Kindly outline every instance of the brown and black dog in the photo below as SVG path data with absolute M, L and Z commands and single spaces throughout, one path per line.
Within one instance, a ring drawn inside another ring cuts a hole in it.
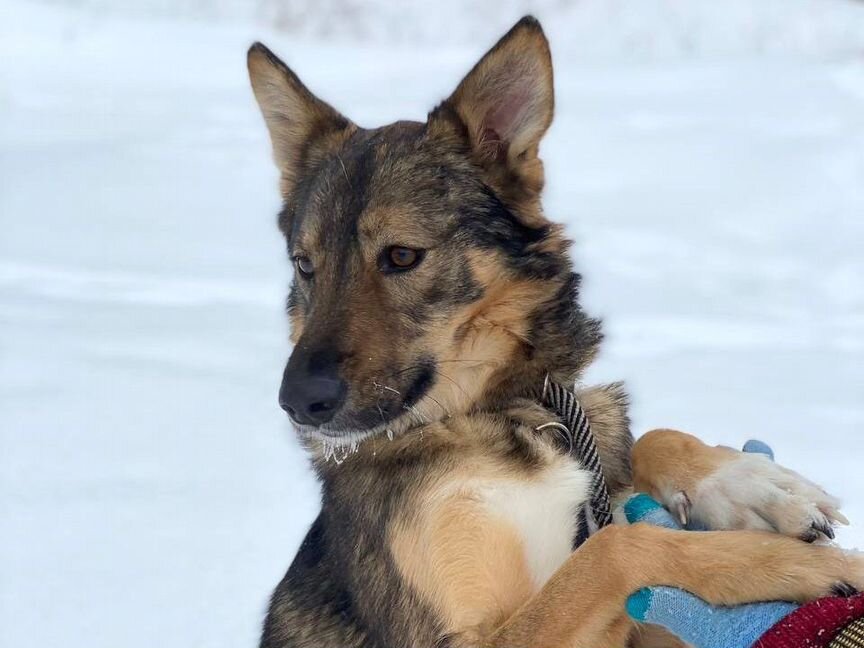
M 248 62 L 253 89 L 271 135 L 285 205 L 278 220 L 296 269 L 289 302 L 294 348 L 284 373 L 280 399 L 309 451 L 322 484 L 323 508 L 274 594 L 260 644 L 266 648 L 429 648 L 436 646 L 567 648 L 681 645 L 628 621 L 623 604 L 630 593 L 650 584 L 682 587 L 718 605 L 778 599 L 804 601 L 829 594 L 841 580 L 864 588 L 864 560 L 833 547 L 808 544 L 842 520 L 836 501 L 805 479 L 762 458 L 705 445 L 690 435 L 667 430 L 651 432 L 633 446 L 621 385 L 581 389 L 578 395 L 590 418 L 611 492 L 618 501 L 636 487 L 716 531 L 694 534 L 641 525 L 605 527 L 572 551 L 589 485 L 589 474 L 544 427 L 552 415 L 535 400 L 545 377 L 573 386 L 597 353 L 601 326 L 578 306 L 579 277 L 573 272 L 562 228 L 546 219 L 539 202 L 544 179 L 537 148 L 553 117 L 553 79 L 549 46 L 537 21 L 526 17 L 499 41 L 423 123 L 399 122 L 377 129 L 361 129 L 311 93 L 285 64 L 259 43 L 250 48 Z

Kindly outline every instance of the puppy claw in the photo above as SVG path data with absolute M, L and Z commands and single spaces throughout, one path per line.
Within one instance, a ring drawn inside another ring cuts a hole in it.
M 831 523 L 814 521 L 808 529 L 802 533 L 799 537 L 802 541 L 809 543 L 815 542 L 823 537 L 826 537 L 831 540 L 835 540 L 835 533 L 830 524 Z
M 834 596 L 845 598 L 857 595 L 859 592 L 857 588 L 846 582 L 839 582 L 832 587 L 832 592 Z
M 832 508 L 825 512 L 829 517 L 839 524 L 846 526 L 850 526 L 850 522 L 838 509 Z
M 672 508 L 677 515 L 679 521 L 684 528 L 689 524 L 692 503 L 689 497 L 685 491 L 678 491 L 672 498 Z

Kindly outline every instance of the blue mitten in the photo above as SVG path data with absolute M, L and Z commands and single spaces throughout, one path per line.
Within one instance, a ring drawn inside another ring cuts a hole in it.
M 759 603 L 730 607 L 713 606 L 684 590 L 668 587 L 652 587 L 640 590 L 628 598 L 626 608 L 630 617 L 637 621 L 660 625 L 696 648 L 749 648 L 773 625 L 798 607 L 794 603 L 780 602 Z M 623 507 L 629 523 L 644 522 L 677 530 L 682 529 L 672 515 L 650 496 L 643 494 L 636 494 Z M 751 440 L 743 449 L 747 452 L 758 452 L 773 458 L 773 452 L 766 444 Z

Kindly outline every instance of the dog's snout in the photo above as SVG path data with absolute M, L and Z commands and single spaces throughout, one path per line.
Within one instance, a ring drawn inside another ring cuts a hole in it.
M 319 426 L 331 420 L 342 405 L 346 397 L 347 383 L 338 376 L 338 363 L 335 355 L 325 352 L 307 354 L 296 349 L 285 369 L 279 393 L 279 404 L 297 424 Z

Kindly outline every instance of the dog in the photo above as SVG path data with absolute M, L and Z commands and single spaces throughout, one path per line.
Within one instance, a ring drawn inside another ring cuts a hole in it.
M 716 605 L 779 599 L 805 601 L 828 595 L 840 584 L 864 588 L 864 559 L 819 542 L 841 518 L 837 501 L 806 479 L 765 459 L 704 443 L 674 429 L 652 431 L 634 444 L 628 425 L 626 396 L 620 383 L 581 389 L 576 393 L 589 419 L 613 503 L 623 501 L 634 489 L 652 494 L 677 514 L 714 530 L 701 533 L 676 532 L 640 524 L 604 526 L 573 551 L 585 521 L 577 515 L 590 495 L 590 475 L 546 424 L 556 417 L 537 400 L 538 389 L 548 379 L 562 385 L 576 385 L 601 345 L 601 325 L 578 305 L 580 277 L 573 272 L 563 228 L 546 218 L 540 202 L 544 178 L 538 147 L 554 116 L 553 75 L 549 45 L 537 20 L 527 16 L 502 37 L 423 123 L 403 121 L 363 130 L 316 96 L 269 49 L 257 43 L 247 52 L 251 85 L 270 134 L 284 205 L 278 219 L 295 271 L 288 301 L 292 347 L 278 397 L 309 454 L 322 486 L 322 509 L 272 598 L 261 639 L 262 648 L 611 648 L 682 645 L 676 640 L 627 619 L 626 596 L 643 587 L 661 584 L 683 588 Z

